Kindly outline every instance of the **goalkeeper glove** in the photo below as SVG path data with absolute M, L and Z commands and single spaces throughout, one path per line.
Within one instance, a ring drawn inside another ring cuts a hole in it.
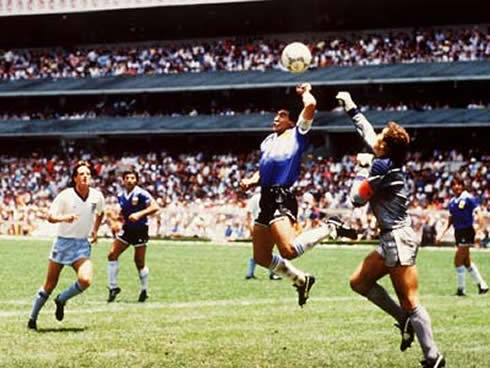
M 337 93 L 336 98 L 339 102 L 339 103 L 347 112 L 353 109 L 357 108 L 357 106 L 353 101 L 349 92 L 342 91 Z
M 356 157 L 357 166 L 358 166 L 361 168 L 369 168 L 371 167 L 374 156 L 373 154 L 367 153 L 358 153 Z

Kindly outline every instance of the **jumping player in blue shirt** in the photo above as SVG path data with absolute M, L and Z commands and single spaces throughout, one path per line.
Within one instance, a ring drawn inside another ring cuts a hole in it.
M 471 261 L 470 254 L 470 248 L 475 242 L 475 233 L 474 224 L 476 215 L 480 227 L 482 227 L 483 219 L 479 211 L 479 204 L 477 199 L 464 189 L 464 181 L 462 177 L 458 175 L 453 178 L 451 183 L 453 192 L 455 196 L 450 200 L 449 207 L 449 211 L 450 215 L 445 229 L 437 239 L 437 243 L 439 243 L 449 228 L 453 225 L 456 244 L 456 251 L 454 261 L 457 277 L 457 296 L 465 296 L 465 268 L 478 286 L 479 294 L 486 294 L 489 289 L 488 285 L 481 275 L 476 265 Z
M 148 234 L 148 216 L 155 213 L 159 210 L 159 206 L 148 192 L 137 185 L 138 181 L 138 175 L 135 171 L 131 170 L 123 172 L 123 180 L 124 190 L 117 196 L 120 207 L 123 220 L 123 226 L 121 231 L 114 240 L 108 255 L 108 271 L 109 293 L 108 302 L 113 302 L 121 290 L 117 283 L 117 277 L 119 269 L 119 265 L 118 258 L 130 245 L 134 245 L 134 260 L 138 271 L 141 287 L 138 302 L 143 302 L 149 297 L 147 292 L 148 286 L 149 270 L 145 264 L 146 248 L 149 237 Z
M 290 188 L 298 178 L 300 173 L 301 156 L 308 147 L 308 134 L 311 128 L 316 108 L 316 100 L 311 92 L 311 85 L 306 83 L 296 87 L 296 93 L 302 97 L 303 107 L 296 124 L 291 119 L 289 110 L 280 109 L 275 116 L 273 123 L 273 133 L 266 137 L 260 147 L 260 155 L 259 170 L 250 177 L 242 180 L 239 185 L 245 190 L 255 185 L 259 184 L 261 188 L 260 211 L 254 225 L 252 235 L 254 260 L 260 265 L 278 274 L 291 280 L 298 293 L 298 302 L 301 307 L 305 304 L 309 296 L 309 292 L 315 281 L 315 277 L 296 268 L 289 261 L 301 255 L 312 248 L 321 240 L 328 237 L 334 238 L 338 235 L 343 236 L 356 237 L 355 231 L 343 227 L 341 223 L 336 220 L 331 220 L 321 226 L 296 236 L 294 229 L 294 224 L 297 218 L 298 207 L 295 195 L 291 192 Z M 273 255 L 273 245 L 277 245 L 280 255 Z

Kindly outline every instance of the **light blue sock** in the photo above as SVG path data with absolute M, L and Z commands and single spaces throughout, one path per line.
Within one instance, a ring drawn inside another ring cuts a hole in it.
M 48 293 L 41 287 L 38 291 L 35 298 L 30 316 L 31 319 L 37 320 L 38 315 L 40 311 L 48 299 L 50 295 L 49 293 Z
M 254 272 L 256 267 L 256 264 L 253 257 L 249 259 L 247 272 L 246 277 L 250 277 L 254 276 Z
M 77 280 L 68 288 L 60 294 L 57 298 L 60 301 L 65 302 L 75 296 L 83 292 L 84 291 L 81 287 Z

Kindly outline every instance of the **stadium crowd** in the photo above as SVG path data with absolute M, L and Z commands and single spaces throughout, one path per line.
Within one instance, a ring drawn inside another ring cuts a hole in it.
M 253 193 L 243 193 L 239 187 L 239 180 L 253 171 L 258 160 L 258 152 L 237 155 L 233 154 L 210 155 L 205 153 L 172 155 L 164 152 L 140 154 L 109 155 L 98 157 L 86 152 L 77 152 L 69 149 L 62 153 L 51 155 L 35 153 L 28 157 L 0 155 L 0 234 L 46 236 L 52 235 L 52 227 L 45 221 L 47 208 L 58 192 L 70 184 L 70 170 L 74 162 L 80 159 L 91 160 L 95 171 L 95 186 L 101 189 L 106 197 L 107 205 L 106 223 L 102 229 L 103 235 L 110 236 L 118 229 L 116 193 L 122 188 L 121 172 L 126 168 L 133 167 L 140 171 L 140 183 L 154 195 L 162 209 L 159 214 L 151 218 L 150 235 L 164 237 L 199 237 L 219 240 L 248 238 L 249 234 L 246 228 L 246 202 Z M 433 151 L 428 157 L 420 152 L 413 153 L 407 163 L 411 196 L 410 201 L 410 211 L 417 230 L 422 236 L 424 232 L 438 230 L 447 215 L 446 209 L 450 195 L 450 182 L 455 172 L 463 172 L 470 186 L 469 190 L 480 199 L 489 225 L 490 200 L 489 169 L 490 157 L 465 154 L 454 150 L 446 152 Z M 295 186 L 301 209 L 299 219 L 303 227 L 313 226 L 325 215 L 339 214 L 360 230 L 362 239 L 371 239 L 377 236 L 374 218 L 366 208 L 353 209 L 347 198 L 354 174 L 355 156 L 347 155 L 338 160 L 328 157 L 310 157 L 304 159 L 302 175 Z
M 26 49 L 4 50 L 0 52 L 0 80 L 10 80 L 52 78 L 73 78 L 152 74 L 172 74 L 189 72 L 224 71 L 236 72 L 243 71 L 262 71 L 282 68 L 280 64 L 280 52 L 287 41 L 264 39 L 253 40 L 211 40 L 198 43 L 184 42 L 156 42 L 137 45 L 110 45 L 87 47 L 39 49 Z M 490 58 L 490 35 L 487 28 L 477 26 L 469 26 L 457 28 L 433 29 L 393 30 L 353 33 L 347 36 L 335 34 L 323 36 L 319 39 L 302 40 L 311 48 L 313 57 L 310 68 L 318 68 L 336 65 L 372 65 L 398 63 L 443 62 L 485 60 Z
M 155 101 L 146 101 L 140 96 L 132 96 L 128 97 L 111 98 L 103 97 L 96 101 L 88 102 L 78 101 L 74 104 L 67 103 L 64 96 L 50 102 L 42 102 L 42 106 L 34 103 L 27 104 L 23 99 L 17 103 L 10 101 L 5 106 L 1 106 L 0 120 L 21 120 L 25 121 L 36 120 L 69 120 L 92 119 L 100 117 L 133 117 L 192 116 L 207 115 L 230 116 L 238 114 L 265 113 L 272 113 L 276 110 L 272 107 L 268 108 L 255 106 L 251 102 L 243 106 L 230 106 L 225 103 L 218 103 L 217 99 L 202 105 L 197 104 L 182 106 L 172 103 L 160 104 Z M 420 111 L 427 111 L 437 109 L 462 108 L 471 109 L 479 109 L 490 108 L 490 101 L 484 103 L 481 99 L 476 101 L 470 98 L 467 104 L 450 104 L 437 101 L 426 101 L 392 102 L 359 104 L 361 112 L 372 111 L 405 111 L 409 110 Z M 337 108 L 333 111 L 342 111 Z

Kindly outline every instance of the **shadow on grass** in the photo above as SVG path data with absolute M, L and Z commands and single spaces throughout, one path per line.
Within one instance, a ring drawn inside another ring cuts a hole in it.
M 81 328 L 69 327 L 62 327 L 60 328 L 38 328 L 36 331 L 39 333 L 55 333 L 74 332 L 83 332 L 87 329 L 85 327 Z

